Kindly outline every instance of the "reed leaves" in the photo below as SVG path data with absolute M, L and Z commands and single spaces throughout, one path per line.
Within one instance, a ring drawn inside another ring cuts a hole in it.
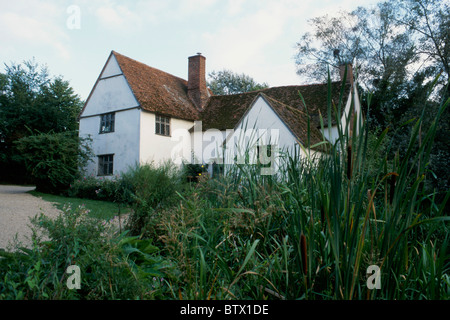
M 444 101 L 432 125 L 424 131 L 421 118 L 411 122 L 411 133 L 407 150 L 401 156 L 392 150 L 388 128 L 375 136 L 364 123 L 359 127 L 356 117 L 347 116 L 347 123 L 353 122 L 352 131 L 338 116 L 347 103 L 343 90 L 337 103 L 328 98 L 328 114 L 321 121 L 323 133 L 333 122 L 337 125 L 338 138 L 334 144 L 325 140 L 317 145 L 328 145 L 328 152 L 319 158 L 313 158 L 307 147 L 301 145 L 292 153 L 280 152 L 280 168 L 275 176 L 261 176 L 257 166 L 242 164 L 229 166 L 222 177 L 201 181 L 181 197 L 179 206 L 160 216 L 159 227 L 170 216 L 180 219 L 188 213 L 191 225 L 179 230 L 173 227 L 160 229 L 166 239 L 170 239 L 186 252 L 174 250 L 168 254 L 175 260 L 193 256 L 178 269 L 183 277 L 171 283 L 174 292 L 183 292 L 183 298 L 234 299 L 450 299 L 449 276 L 450 265 L 448 223 L 450 219 L 445 212 L 450 192 L 438 203 L 433 193 L 424 186 L 429 174 L 430 153 L 441 113 L 449 106 L 449 101 Z M 370 289 L 367 284 L 369 266 L 379 266 L 381 289 Z

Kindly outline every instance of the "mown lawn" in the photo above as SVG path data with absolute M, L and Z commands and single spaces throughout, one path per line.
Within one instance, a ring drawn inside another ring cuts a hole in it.
M 105 220 L 109 220 L 115 217 L 119 213 L 119 208 L 117 204 L 112 202 L 68 197 L 55 195 L 38 192 L 33 190 L 28 192 L 34 196 L 39 197 L 46 201 L 53 202 L 58 209 L 62 210 L 65 205 L 69 205 L 73 208 L 83 206 L 89 211 L 89 215 L 96 218 Z M 130 209 L 121 207 L 121 214 L 126 214 L 130 212 Z

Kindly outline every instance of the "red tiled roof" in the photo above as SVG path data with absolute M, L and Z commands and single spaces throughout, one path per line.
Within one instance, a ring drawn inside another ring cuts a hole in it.
M 292 132 L 305 146 L 308 140 L 308 114 L 310 123 L 310 133 L 309 137 L 311 145 L 322 141 L 322 137 L 318 128 L 320 128 L 320 116 L 323 116 L 324 126 L 327 126 L 327 110 L 328 84 L 314 84 L 316 85 L 288 86 L 274 87 L 246 93 L 211 97 L 201 114 L 202 126 L 203 130 L 214 128 L 222 130 L 235 128 L 245 113 L 252 105 L 258 95 L 262 95 Z M 331 89 L 332 106 L 338 107 L 342 87 L 341 82 L 332 82 Z M 341 114 L 344 110 L 344 108 L 350 89 L 350 85 L 346 85 L 342 97 L 342 103 Z M 335 119 L 334 111 L 332 111 L 332 125 Z
M 187 95 L 187 81 L 127 57 L 116 52 L 112 51 L 117 60 L 122 71 L 133 93 L 143 110 L 186 120 L 197 120 L 199 117 L 199 113 Z
M 256 91 L 238 94 L 217 96 L 211 95 L 203 110 L 199 111 L 194 105 L 188 96 L 188 85 L 187 81 L 132 59 L 116 52 L 112 51 L 133 93 L 143 110 L 186 120 L 202 120 L 202 126 L 203 130 L 214 128 L 221 130 L 234 129 L 245 113 L 252 105 L 258 95 L 263 96 L 300 142 L 306 145 L 308 138 L 307 126 L 308 114 L 310 122 L 310 145 L 320 142 L 322 138 L 319 130 L 320 124 L 320 114 L 324 119 L 324 125 L 327 126 L 327 108 L 328 84 L 323 84 L 273 87 Z M 350 84 L 345 85 L 343 92 L 341 82 L 331 82 L 331 89 L 332 105 L 337 106 L 342 97 L 342 113 L 350 90 Z M 299 95 L 301 94 L 306 104 L 306 107 Z M 335 116 L 333 110 L 332 114 L 333 124 Z
M 285 124 L 293 134 L 299 141 L 299 142 L 305 146 L 312 146 L 324 140 L 320 131 L 310 119 L 309 128 L 309 136 L 308 133 L 308 115 L 304 112 L 297 108 L 286 105 L 268 96 L 261 92 L 261 95 L 270 105 L 276 114 L 282 119 Z M 322 150 L 324 146 L 319 146 L 318 149 Z

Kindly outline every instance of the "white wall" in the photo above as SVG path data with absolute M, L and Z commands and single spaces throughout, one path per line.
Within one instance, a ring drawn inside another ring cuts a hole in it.
M 126 78 L 122 75 L 109 78 L 100 79 L 96 85 L 94 90 L 88 100 L 84 111 L 81 116 L 83 117 L 105 113 L 136 107 L 139 105 L 127 83 Z
M 100 76 L 100 78 L 110 77 L 115 75 L 119 75 L 122 74 L 122 70 L 121 70 L 119 65 L 114 55 L 111 55 L 104 67 L 104 68 Z
M 191 134 L 191 146 L 192 150 L 191 161 L 198 164 L 207 164 L 215 162 L 222 161 L 223 155 L 223 150 L 222 145 L 226 137 L 226 130 L 210 129 L 203 131 L 201 121 L 196 121 L 196 125 L 194 130 Z
M 96 176 L 98 173 L 98 155 L 109 154 L 114 154 L 114 174 L 120 174 L 139 161 L 139 139 L 140 111 L 138 107 L 138 103 L 125 79 L 113 54 L 111 55 L 104 67 L 99 79 L 93 89 L 82 113 L 80 117 L 79 135 L 82 137 L 90 136 L 92 138 L 93 162 L 89 162 L 87 168 L 87 174 Z M 101 114 L 115 112 L 115 124 L 114 132 L 99 134 Z
M 100 116 L 89 117 L 80 119 L 80 137 L 90 135 L 92 139 L 92 148 L 95 155 L 92 162 L 89 162 L 86 174 L 97 176 L 98 172 L 98 155 L 109 154 L 114 154 L 114 174 L 119 174 L 128 170 L 129 167 L 139 162 L 139 137 L 140 115 L 140 110 L 136 108 L 130 110 L 115 112 L 115 132 L 99 134 L 100 122 Z
M 126 80 L 114 55 L 111 54 L 103 69 L 101 74 L 88 99 L 84 110 L 80 117 L 96 115 L 134 107 L 139 105 Z
M 293 155 L 294 148 L 298 147 L 297 139 L 289 129 L 273 110 L 261 96 L 255 102 L 251 108 L 239 123 L 234 130 L 227 135 L 226 146 L 226 163 L 230 163 L 235 156 L 242 156 L 244 150 L 249 149 L 250 163 L 256 163 L 256 145 L 260 145 L 275 144 L 279 151 L 287 152 Z M 278 166 L 279 154 L 274 153 L 275 161 L 272 167 L 276 172 Z M 300 149 L 300 156 L 304 156 L 304 152 Z M 243 161 L 242 157 L 240 160 Z
M 180 154 L 178 149 L 182 146 L 185 148 L 181 152 L 185 159 L 190 161 L 190 140 L 189 129 L 193 126 L 193 122 L 174 118 L 170 118 L 170 126 L 171 136 L 166 136 L 155 134 L 155 114 L 148 112 L 142 111 L 140 119 L 140 134 L 141 138 L 140 143 L 140 163 L 143 164 L 153 162 L 157 165 L 167 160 L 172 159 L 175 154 Z
M 343 114 L 341 118 L 341 130 L 345 135 L 346 130 L 349 130 L 348 123 L 350 120 L 349 116 L 351 112 L 351 108 L 355 108 L 356 119 L 357 119 L 355 131 L 358 136 L 361 125 L 362 125 L 363 121 L 361 107 L 358 92 L 356 86 L 355 87 L 353 93 L 350 93 L 345 106 Z M 322 132 L 325 138 L 329 141 L 334 144 L 339 137 L 339 133 L 336 125 L 331 128 L 324 128 Z M 353 96 L 354 98 L 352 102 Z

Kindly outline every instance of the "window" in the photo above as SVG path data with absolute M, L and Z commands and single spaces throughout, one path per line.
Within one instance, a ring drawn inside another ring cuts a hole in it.
M 102 155 L 98 156 L 98 174 L 99 176 L 112 175 L 113 173 L 113 159 L 114 155 L 113 154 L 110 154 L 106 155 Z
M 101 115 L 100 128 L 100 133 L 105 133 L 114 132 L 115 117 L 115 113 L 107 113 L 109 114 L 105 114 Z
M 156 115 L 155 128 L 155 133 L 161 135 L 170 136 L 170 119 L 171 118 L 167 117 Z

